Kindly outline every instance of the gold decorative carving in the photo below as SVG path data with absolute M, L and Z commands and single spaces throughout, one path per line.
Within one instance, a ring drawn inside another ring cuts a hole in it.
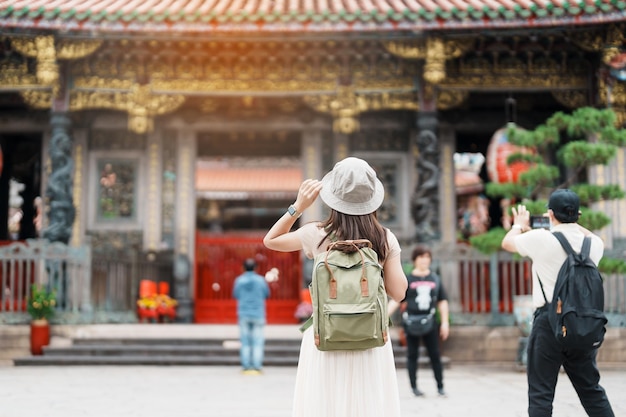
M 56 52 L 54 48 L 54 38 L 51 36 L 39 36 L 34 39 L 37 47 L 37 77 L 43 84 L 52 86 L 58 82 L 59 76 L 59 69 L 56 60 Z
M 32 88 L 38 86 L 39 83 L 35 75 L 29 74 L 26 61 L 20 62 L 4 61 L 0 63 L 0 86 L 14 88 L 21 88 L 28 87 Z
M 21 91 L 20 94 L 27 105 L 32 108 L 37 109 L 47 109 L 51 108 L 52 102 L 52 92 L 49 90 L 28 90 L 26 91 Z
M 607 65 L 611 63 L 615 57 L 621 54 L 624 46 L 625 37 L 622 29 L 615 25 L 611 25 L 607 33 L 607 38 L 606 45 L 602 52 L 602 61 Z
M 589 52 L 598 52 L 604 48 L 605 42 L 604 38 L 600 32 L 594 31 L 578 31 L 571 34 L 570 37 L 573 43 L 580 47 L 582 49 Z
M 434 84 L 440 83 L 446 76 L 445 64 L 447 60 L 459 57 L 469 50 L 473 47 L 474 40 L 470 38 L 462 40 L 444 40 L 440 38 L 429 38 L 424 41 L 399 41 L 383 42 L 383 46 L 391 53 L 402 58 L 409 59 L 425 59 L 424 74 L 424 79 L 428 82 Z
M 36 43 L 34 38 L 11 38 L 11 46 L 18 52 L 22 55 L 32 58 L 37 58 L 38 52 Z
M 447 59 L 456 58 L 460 57 L 467 52 L 473 49 L 475 43 L 475 39 L 471 38 L 464 39 L 444 40 L 444 46 L 445 50 L 444 52 Z
M 397 77 L 388 79 L 380 80 L 358 79 L 353 82 L 352 84 L 354 88 L 360 91 L 370 91 L 372 92 L 389 90 L 397 92 L 402 91 L 415 91 L 415 82 L 413 77 Z
M 438 110 L 446 110 L 454 108 L 462 104 L 466 100 L 469 95 L 469 91 L 455 90 L 437 90 L 437 100 L 436 105 Z
M 81 234 L 82 225 L 81 223 L 83 207 L 82 203 L 83 199 L 83 174 L 82 176 L 83 168 L 83 146 L 80 144 L 75 147 L 73 154 L 74 154 L 74 168 L 73 191 L 73 205 L 74 203 L 76 217 L 72 226 L 72 236 L 71 240 L 73 246 L 78 246 L 82 243 Z
M 312 80 L 271 80 L 267 79 L 247 80 L 232 80 L 218 79 L 216 80 L 153 80 L 151 84 L 154 92 L 169 93 L 223 93 L 288 92 L 292 93 L 297 92 L 307 93 L 324 92 L 334 92 L 337 84 L 336 79 Z M 413 79 L 409 77 L 399 77 L 394 79 L 372 80 L 363 79 L 355 80 L 353 85 L 355 89 L 375 91 L 386 90 L 405 90 L 409 91 L 414 89 Z
M 382 44 L 386 50 L 396 56 L 407 59 L 424 59 L 426 56 L 426 47 L 423 41 L 390 41 L 386 42 L 382 42 Z
M 334 91 L 336 84 L 336 80 L 311 81 L 311 80 L 296 81 L 288 80 L 235 80 L 218 79 L 214 80 L 153 80 L 152 84 L 154 91 L 165 92 L 194 92 L 199 93 L 206 92 L 279 92 L 308 91 L 312 92 L 319 91 Z
M 74 80 L 74 87 L 78 89 L 92 89 L 115 90 L 119 89 L 122 90 L 128 90 L 132 88 L 134 84 L 131 80 L 108 78 L 93 76 L 90 77 L 76 77 Z
M 59 71 L 56 59 L 55 41 L 52 35 L 38 36 L 32 38 L 11 38 L 11 44 L 16 50 L 23 55 L 37 59 L 37 79 L 43 84 L 47 86 L 52 86 L 58 88 Z
M 418 104 L 415 92 L 358 94 L 352 87 L 339 87 L 335 95 L 324 95 L 306 96 L 302 99 L 314 109 L 320 112 L 331 114 L 334 118 L 333 129 L 336 133 L 351 134 L 359 130 L 360 126 L 357 116 L 363 112 L 388 109 L 399 110 L 404 109 L 418 111 Z
M 538 59 L 530 70 L 531 64 L 513 57 L 493 62 L 483 56 L 467 60 L 463 60 L 448 66 L 446 79 L 441 82 L 439 87 L 445 89 L 475 89 L 479 86 L 483 90 L 501 90 L 538 88 L 550 91 L 563 90 L 587 90 L 588 84 L 589 64 L 582 60 L 571 60 L 560 64 L 553 60 L 546 58 Z
M 129 130 L 136 133 L 141 134 L 145 133 L 153 129 L 153 117 L 159 115 L 171 112 L 177 109 L 185 100 L 184 96 L 180 95 L 172 95 L 154 94 L 149 85 L 136 85 L 129 91 L 112 91 L 108 92 L 98 91 L 75 91 L 71 93 L 70 102 L 70 110 L 79 110 L 99 108 L 105 108 L 118 110 L 127 112 L 129 116 Z
M 583 90 L 562 90 L 560 91 L 552 91 L 551 93 L 554 98 L 562 105 L 571 109 L 574 109 L 588 105 L 588 92 Z
M 572 41 L 584 50 L 591 52 L 601 52 L 602 56 L 602 61 L 606 64 L 610 63 L 615 56 L 620 53 L 626 38 L 624 34 L 624 25 L 610 24 L 605 34 L 598 31 L 585 31 L 573 33 L 571 36 Z
M 77 40 L 79 41 L 71 40 L 60 40 L 58 43 L 56 48 L 57 52 L 57 58 L 63 60 L 73 60 L 86 57 L 90 55 L 98 49 L 103 44 L 103 40 Z
M 352 88 L 340 86 L 337 91 L 336 95 L 304 96 L 304 101 L 318 111 L 331 114 L 334 118 L 333 127 L 333 131 L 345 134 L 350 134 L 356 132 L 360 127 L 359 121 L 355 118 L 368 108 L 364 99 L 356 94 Z
M 415 92 L 390 93 L 377 93 L 364 95 L 363 97 L 365 101 L 367 111 L 380 110 L 412 110 L 417 111 L 419 108 L 417 97 Z
M 603 105 L 612 109 L 615 113 L 617 117 L 616 124 L 618 127 L 622 127 L 626 122 L 626 83 L 612 83 L 609 88 L 603 79 L 599 77 L 598 92 L 600 101 Z
M 445 88 L 474 89 L 478 86 L 483 90 L 505 90 L 513 88 L 518 89 L 540 88 L 548 90 L 567 89 L 582 89 L 586 87 L 587 78 L 583 75 L 554 74 L 548 75 L 522 74 L 517 73 L 515 74 L 486 74 L 482 75 L 476 74 L 448 76 L 439 86 Z
M 444 42 L 440 39 L 436 38 L 429 38 L 427 41 L 426 56 L 426 60 L 424 68 L 424 78 L 428 83 L 436 84 L 440 83 L 446 77 L 445 64 L 446 59 Z

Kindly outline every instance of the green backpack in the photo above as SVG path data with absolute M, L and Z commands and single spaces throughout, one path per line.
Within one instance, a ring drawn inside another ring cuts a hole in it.
M 379 263 L 377 253 L 373 250 L 370 240 L 356 240 L 336 241 L 329 245 L 327 251 L 319 254 L 315 257 L 310 289 L 313 308 L 312 321 L 316 346 L 320 351 L 343 350 L 363 350 L 384 345 L 388 337 L 387 297 L 383 277 L 383 269 Z

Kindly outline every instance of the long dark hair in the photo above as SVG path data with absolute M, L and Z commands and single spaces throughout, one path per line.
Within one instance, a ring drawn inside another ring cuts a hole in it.
M 368 239 L 372 244 L 372 246 L 378 255 L 380 261 L 386 260 L 388 252 L 388 242 L 385 228 L 379 222 L 375 212 L 367 215 L 346 215 L 331 208 L 331 213 L 327 220 L 323 221 L 321 225 L 326 232 L 325 237 L 319 242 L 318 247 L 321 247 L 326 239 L 332 240 L 347 240 Z

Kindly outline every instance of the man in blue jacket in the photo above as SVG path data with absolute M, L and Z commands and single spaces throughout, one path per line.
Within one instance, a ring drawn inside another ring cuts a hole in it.
M 264 351 L 264 328 L 266 320 L 266 309 L 265 300 L 270 296 L 270 290 L 265 278 L 255 273 L 256 263 L 253 259 L 246 259 L 243 264 L 245 272 L 235 279 L 233 295 L 237 302 L 237 311 L 241 345 L 240 352 L 240 358 L 244 374 L 256 375 L 261 373 Z

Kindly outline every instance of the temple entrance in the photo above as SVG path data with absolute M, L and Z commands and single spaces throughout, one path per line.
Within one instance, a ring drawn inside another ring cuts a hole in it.
M 0 139 L 0 203 L 0 241 L 14 241 L 40 237 L 41 231 L 41 190 L 41 168 L 42 140 L 40 134 L 1 134 Z
M 228 133 L 228 140 L 220 133 L 200 134 L 198 140 L 198 159 L 196 163 L 196 242 L 195 323 L 236 323 L 236 301 L 232 296 L 234 280 L 243 272 L 243 261 L 247 258 L 254 258 L 257 263 L 256 273 L 263 275 L 274 269 L 278 271 L 278 280 L 268 278 L 271 294 L 267 304 L 267 322 L 273 324 L 296 323 L 295 313 L 303 283 L 301 253 L 277 253 L 264 247 L 262 240 L 267 231 L 295 199 L 302 179 L 302 170 L 300 166 L 300 135 L 293 132 L 261 133 Z

